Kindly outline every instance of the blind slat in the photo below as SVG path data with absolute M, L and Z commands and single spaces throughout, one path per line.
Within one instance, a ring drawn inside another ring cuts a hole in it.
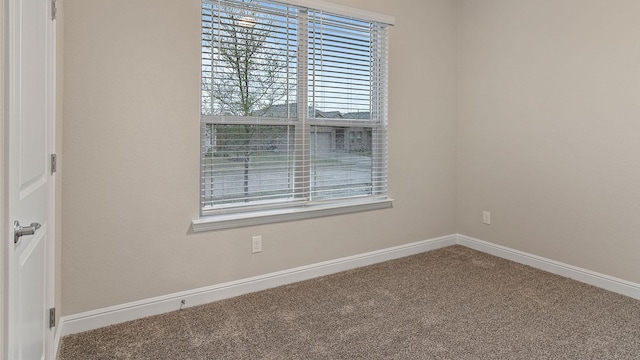
M 386 126 L 386 48 L 386 25 L 271 1 L 227 0 L 214 1 L 204 0 L 202 5 L 201 138 L 201 213 L 263 209 L 275 206 L 296 206 L 302 203 L 344 200 L 354 198 L 385 196 L 387 179 Z

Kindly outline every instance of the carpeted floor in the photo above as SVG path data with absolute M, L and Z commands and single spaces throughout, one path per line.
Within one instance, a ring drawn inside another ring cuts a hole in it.
M 442 249 L 218 302 L 64 337 L 59 360 L 87 359 L 640 359 L 640 301 L 459 246 Z

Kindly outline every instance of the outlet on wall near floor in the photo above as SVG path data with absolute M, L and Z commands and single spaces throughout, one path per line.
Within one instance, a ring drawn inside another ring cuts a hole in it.
M 483 218 L 483 224 L 487 224 L 487 225 L 491 224 L 491 213 L 488 211 L 484 211 L 482 212 Z
M 262 251 L 262 236 L 260 235 L 258 236 L 253 236 L 252 239 L 252 253 L 258 253 Z

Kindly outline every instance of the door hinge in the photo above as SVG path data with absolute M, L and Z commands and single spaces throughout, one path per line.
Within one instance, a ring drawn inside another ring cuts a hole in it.
M 57 7 L 56 0 L 51 0 L 51 18 L 52 20 L 56 20 L 57 16 Z
M 52 328 L 56 326 L 55 315 L 55 308 L 50 308 L 49 311 L 49 327 Z
M 57 170 L 57 155 L 55 154 L 51 154 L 51 160 L 50 158 L 51 165 L 51 169 L 50 169 L 52 176 Z

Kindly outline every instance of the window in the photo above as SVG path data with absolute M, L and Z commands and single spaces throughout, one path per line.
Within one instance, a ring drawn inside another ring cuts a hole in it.
M 334 213 L 330 209 L 366 209 L 390 206 L 387 194 L 387 28 L 393 18 L 378 15 L 386 21 L 366 20 L 375 14 L 362 12 L 363 19 L 348 13 L 361 13 L 356 10 L 318 1 L 312 3 L 335 11 L 261 0 L 202 0 L 201 128 L 201 219 L 193 225 L 225 219 L 259 218 L 266 214 L 279 215 L 278 209 L 286 209 L 286 214 L 311 212 L 322 209 L 322 214 Z M 206 230 L 230 225 L 208 225 Z M 297 0 L 300 5 L 309 1 Z

